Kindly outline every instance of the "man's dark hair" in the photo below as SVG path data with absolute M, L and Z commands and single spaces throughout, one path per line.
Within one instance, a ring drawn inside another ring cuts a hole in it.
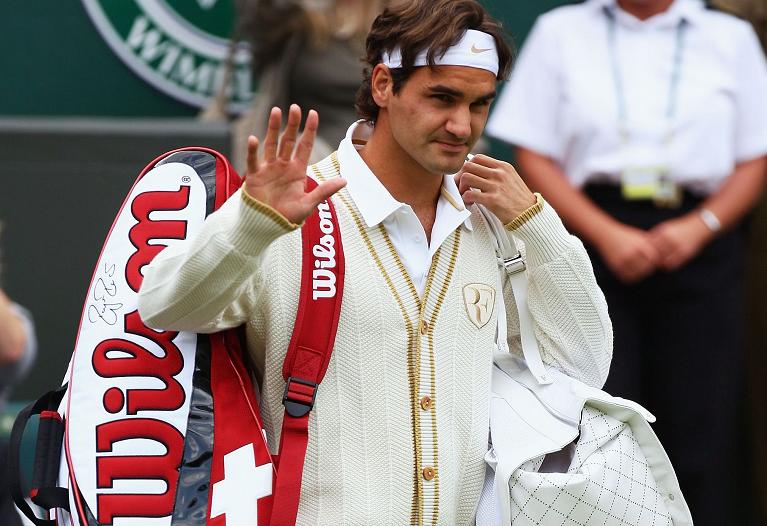
M 356 109 L 359 116 L 364 119 L 374 121 L 378 117 L 379 108 L 373 99 L 371 82 L 373 68 L 380 63 L 384 52 L 390 53 L 399 45 L 402 55 L 402 67 L 391 70 L 393 81 L 393 90 L 396 94 L 415 70 L 414 62 L 420 52 L 427 49 L 427 62 L 431 66 L 462 38 L 467 30 L 474 29 L 491 35 L 495 39 L 499 60 L 498 80 L 505 80 L 510 73 L 513 50 L 504 37 L 505 32 L 501 24 L 490 16 L 482 5 L 474 0 L 408 0 L 395 3 L 376 18 L 366 39 L 366 56 L 362 59 L 366 65 L 363 73 L 364 79 L 357 94 Z

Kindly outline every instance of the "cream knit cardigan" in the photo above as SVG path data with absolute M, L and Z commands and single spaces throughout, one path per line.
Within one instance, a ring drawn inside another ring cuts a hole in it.
M 334 352 L 309 420 L 309 439 L 297 524 L 357 525 L 472 524 L 484 477 L 487 445 L 491 362 L 496 326 L 496 312 L 484 326 L 472 321 L 463 289 L 473 283 L 504 291 L 508 314 L 509 344 L 513 352 L 521 353 L 518 317 L 510 286 L 502 286 L 490 232 L 477 210 L 472 212 L 473 231 L 460 226 L 435 253 L 423 299 L 418 295 L 382 225 L 367 229 L 349 194 L 344 190 L 332 198 L 338 212 L 346 261 L 346 275 L 341 316 Z M 300 231 L 271 209 L 238 192 L 206 220 L 200 234 L 166 249 L 147 267 L 139 301 L 140 315 L 149 326 L 166 329 L 211 332 L 246 324 L 248 348 L 254 357 L 261 383 L 261 409 L 270 450 L 277 452 L 284 409 L 281 402 L 284 386 L 281 370 L 296 314 L 301 264 Z M 512 232 L 525 248 L 530 281 L 529 304 L 545 362 L 599 388 L 605 381 L 612 353 L 612 331 L 605 300 L 596 283 L 587 254 L 579 240 L 568 234 L 555 212 L 544 202 L 541 210 Z M 312 167 L 315 177 L 326 178 L 339 173 L 335 155 Z

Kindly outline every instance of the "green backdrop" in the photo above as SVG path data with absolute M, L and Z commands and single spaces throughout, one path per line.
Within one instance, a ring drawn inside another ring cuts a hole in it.
M 2 81 L 0 85 L 0 115 L 15 116 L 146 116 L 159 117 L 196 115 L 197 110 L 158 91 L 136 75 L 112 52 L 96 29 L 79 0 L 3 0 L 4 15 L 0 21 L 0 40 Z M 537 15 L 551 8 L 568 2 L 552 0 L 485 0 L 486 4 L 493 14 L 504 22 L 515 42 L 520 43 Z

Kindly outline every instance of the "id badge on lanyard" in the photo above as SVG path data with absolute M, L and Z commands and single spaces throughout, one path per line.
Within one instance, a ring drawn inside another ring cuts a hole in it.
M 624 199 L 631 200 L 640 200 L 653 199 L 657 193 L 662 179 L 668 179 L 668 164 L 665 159 L 658 158 L 663 149 L 656 147 L 645 147 L 632 142 L 625 141 L 622 148 L 621 163 L 623 167 L 621 174 L 621 188 Z
M 663 208 L 677 208 L 681 203 L 683 196 L 680 186 L 668 177 L 668 173 L 664 166 L 649 166 L 645 167 L 630 167 L 625 169 L 622 175 L 622 182 L 621 187 L 623 199 L 630 200 L 652 200 L 656 206 Z
M 624 199 L 631 200 L 652 200 L 658 207 L 677 207 L 681 202 L 682 192 L 680 187 L 671 179 L 669 154 L 670 146 L 673 141 L 674 121 L 678 103 L 678 94 L 683 57 L 686 22 L 683 18 L 677 26 L 675 51 L 673 68 L 669 86 L 668 103 L 665 115 L 666 132 L 662 134 L 663 140 L 659 143 L 646 143 L 631 137 L 628 128 L 628 103 L 626 99 L 620 65 L 616 50 L 616 24 L 615 16 L 609 8 L 604 7 L 608 23 L 608 34 L 611 63 L 618 107 L 618 117 L 622 148 L 621 188 Z
M 680 187 L 670 177 L 668 150 L 668 144 L 659 145 L 653 148 L 634 144 L 624 143 L 622 159 L 621 188 L 623 198 L 627 200 L 652 200 L 657 206 L 664 207 L 678 206 L 682 195 Z

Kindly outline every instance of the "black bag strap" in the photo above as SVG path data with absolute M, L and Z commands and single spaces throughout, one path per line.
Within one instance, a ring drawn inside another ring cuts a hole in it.
M 57 521 L 38 518 L 24 498 L 22 487 L 22 476 L 20 468 L 20 458 L 22 438 L 30 418 L 35 415 L 41 415 L 35 454 L 32 498 L 33 502 L 47 510 L 58 508 L 69 510 L 67 489 L 56 487 L 64 428 L 63 422 L 56 412 L 67 389 L 65 384 L 60 389 L 48 392 L 19 412 L 13 425 L 10 439 L 8 457 L 8 471 L 11 495 L 18 509 L 36 526 L 55 526 Z

